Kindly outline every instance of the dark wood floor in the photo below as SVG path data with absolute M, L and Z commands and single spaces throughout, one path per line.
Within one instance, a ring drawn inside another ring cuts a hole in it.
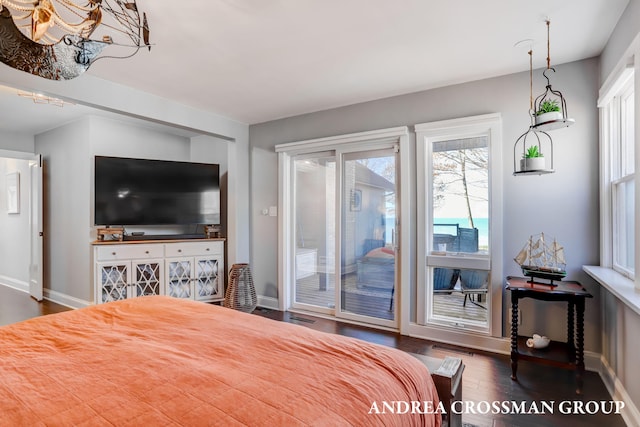
M 518 382 L 510 380 L 511 370 L 509 356 L 496 354 L 431 342 L 424 340 L 301 314 L 258 309 L 254 312 L 265 317 L 297 324 L 315 329 L 357 338 L 406 351 L 440 358 L 452 356 L 461 358 L 466 366 L 463 376 L 462 401 L 478 402 L 483 401 L 494 402 L 512 401 L 519 403 L 525 401 L 528 408 L 532 402 L 545 402 L 554 401 L 554 414 L 539 415 L 479 414 L 463 413 L 463 422 L 473 426 L 490 427 L 555 427 L 592 426 L 623 427 L 625 423 L 620 415 L 564 415 L 559 412 L 560 401 L 610 401 L 611 398 L 598 374 L 593 372 L 586 372 L 584 380 L 584 390 L 582 395 L 575 395 L 575 379 L 573 371 L 521 361 L 518 366 Z
M 587 372 L 584 379 L 584 392 L 582 396 L 575 395 L 575 384 L 573 372 L 523 361 L 518 366 L 518 382 L 511 381 L 509 357 L 432 342 L 368 328 L 300 314 L 261 309 L 257 309 L 255 314 L 281 321 L 286 321 L 326 332 L 349 336 L 410 352 L 442 358 L 446 356 L 460 357 L 466 366 L 463 378 L 463 401 L 473 402 L 488 401 L 502 401 L 527 402 L 527 407 L 533 402 L 554 401 L 555 413 L 543 415 L 476 414 L 468 413 L 463 414 L 463 422 L 471 426 L 488 427 L 553 427 L 592 426 L 623 427 L 625 423 L 620 415 L 562 415 L 558 409 L 561 401 L 609 401 L 611 398 L 599 376 L 593 372 Z M 37 302 L 24 293 L 0 285 L 0 324 L 7 324 L 38 316 L 65 311 L 69 308 L 47 301 Z
M 5 286 L 0 285 L 0 325 L 6 325 L 12 323 L 43 315 L 51 314 L 69 310 L 69 308 L 46 300 L 38 302 L 27 294 Z

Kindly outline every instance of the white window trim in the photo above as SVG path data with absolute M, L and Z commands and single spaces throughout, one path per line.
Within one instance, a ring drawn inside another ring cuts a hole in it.
M 633 73 L 635 88 L 640 88 L 640 62 L 634 59 L 640 57 L 640 35 L 637 35 L 622 56 L 621 60 L 606 80 L 600 89 L 597 105 L 600 109 L 600 228 L 601 232 L 600 245 L 600 266 L 583 266 L 586 272 L 633 310 L 640 313 L 640 299 L 633 297 L 634 291 L 629 289 L 629 283 L 633 283 L 633 289 L 640 290 L 640 279 L 637 274 L 634 280 L 630 280 L 621 274 L 612 269 L 612 215 L 611 208 L 612 196 L 609 184 L 611 180 L 611 153 L 603 148 L 602 140 L 611 132 L 608 126 L 605 107 L 620 90 Z M 635 267 L 640 269 L 640 215 L 635 216 Z M 640 90 L 635 90 L 635 123 L 640 123 Z M 640 185 L 635 185 L 635 212 L 640 212 Z M 640 153 L 636 148 L 635 153 L 635 167 L 636 171 L 640 170 Z M 640 131 L 635 131 L 635 147 L 640 147 Z
M 502 157 L 502 133 L 501 114 L 491 114 L 420 124 L 416 124 L 417 176 L 418 188 L 417 197 L 417 284 L 426 283 L 426 267 L 435 255 L 430 255 L 426 247 L 427 225 L 426 218 L 430 215 L 427 211 L 427 201 L 426 197 L 430 179 L 427 175 L 428 166 L 425 164 L 430 142 L 446 139 L 463 138 L 480 134 L 489 134 L 490 161 L 490 231 L 490 257 L 468 257 L 469 265 L 490 269 L 491 291 L 489 295 L 489 319 L 487 328 L 477 329 L 472 327 L 466 330 L 457 330 L 462 338 L 460 344 L 474 346 L 463 337 L 469 334 L 482 334 L 498 337 L 502 337 L 502 308 L 503 272 L 502 217 L 503 208 L 502 185 L 503 166 Z M 425 286 L 417 286 L 417 323 L 412 325 L 413 333 L 419 336 L 436 336 L 452 328 L 442 325 L 425 325 L 427 318 L 426 295 Z M 439 258 L 438 265 L 448 261 L 445 256 Z

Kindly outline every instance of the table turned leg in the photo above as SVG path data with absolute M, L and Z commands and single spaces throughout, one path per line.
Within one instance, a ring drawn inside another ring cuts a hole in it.
M 574 340 L 575 317 L 574 312 L 575 312 L 574 305 L 574 301 L 568 301 L 567 322 L 567 343 L 575 348 L 576 344 Z
M 576 394 L 582 394 L 583 380 L 583 375 L 585 370 L 584 357 L 584 314 L 585 302 L 584 298 L 579 298 L 576 303 L 577 307 L 576 314 L 577 318 L 576 343 L 576 383 L 577 385 Z
M 511 295 L 512 309 L 511 336 L 511 367 L 512 371 L 511 380 L 517 380 L 518 347 L 518 300 L 516 292 L 512 291 Z

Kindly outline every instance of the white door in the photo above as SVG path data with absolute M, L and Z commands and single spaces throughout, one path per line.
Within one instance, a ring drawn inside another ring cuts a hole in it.
M 30 239 L 31 245 L 30 254 L 29 277 L 29 292 L 32 297 L 38 301 L 43 300 L 43 226 L 42 222 L 43 214 L 43 203 L 42 205 L 43 190 L 42 156 L 38 154 L 29 160 L 31 186 L 30 191 L 29 213 L 30 217 Z

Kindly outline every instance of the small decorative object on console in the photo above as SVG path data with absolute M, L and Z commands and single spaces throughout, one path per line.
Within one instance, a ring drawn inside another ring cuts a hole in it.
M 562 280 L 566 275 L 565 269 L 566 265 L 563 248 L 553 237 L 551 245 L 546 242 L 544 233 L 530 236 L 522 249 L 514 259 L 521 267 L 524 275 L 531 278 L 532 284 L 535 278 L 542 278 L 550 281 L 551 286 L 554 280 Z
M 111 227 L 109 228 L 98 228 L 97 233 L 97 240 L 100 241 L 110 240 L 119 241 L 123 241 L 124 237 L 124 227 Z
M 540 334 L 533 334 L 532 338 L 527 339 L 526 343 L 527 347 L 531 348 L 540 349 L 545 348 L 549 345 L 550 341 L 549 337 L 543 336 L 538 335 Z
M 205 225 L 204 228 L 204 233 L 206 238 L 216 238 L 220 237 L 221 231 L 221 226 L 219 225 Z

